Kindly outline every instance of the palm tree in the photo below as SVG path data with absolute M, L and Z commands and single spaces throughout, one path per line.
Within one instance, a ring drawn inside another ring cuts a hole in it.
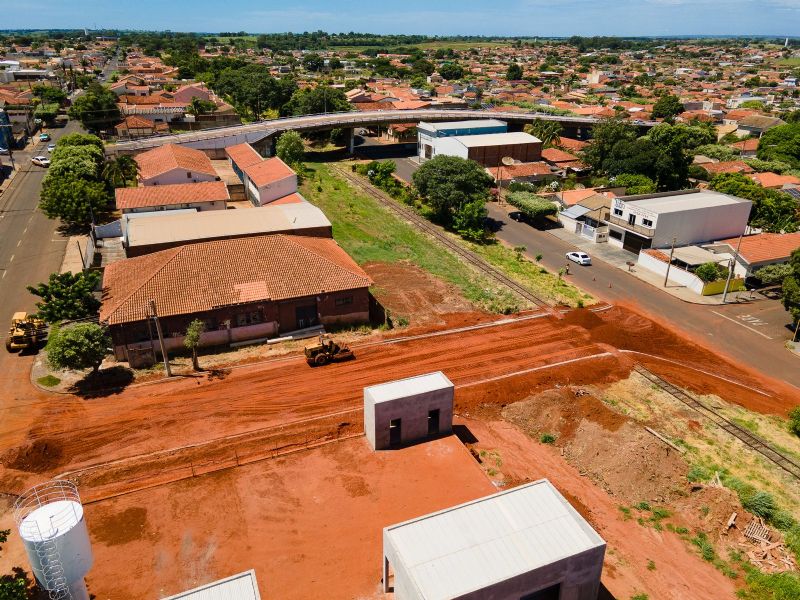
M 110 186 L 115 188 L 120 187 L 125 187 L 129 181 L 135 182 L 139 173 L 139 165 L 132 157 L 123 155 L 116 158 L 111 158 L 107 159 L 103 167 L 103 176 Z
M 525 132 L 535 136 L 543 142 L 543 147 L 547 148 L 559 145 L 562 128 L 561 124 L 557 121 L 547 121 L 540 119 L 536 119 L 530 124 L 525 126 Z

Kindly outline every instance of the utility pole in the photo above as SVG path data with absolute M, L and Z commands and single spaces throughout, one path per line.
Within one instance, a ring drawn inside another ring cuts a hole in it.
M 151 315 L 155 322 L 157 333 L 164 362 L 166 374 L 167 378 L 172 376 L 169 360 L 164 341 L 162 329 L 159 318 L 157 314 L 155 301 L 150 299 L 148 303 Z
M 729 264 L 729 272 L 727 277 L 722 299 L 722 304 L 725 304 L 730 284 L 738 257 L 743 236 L 745 232 L 741 232 L 734 255 Z
M 672 242 L 667 269 L 664 282 L 664 287 L 667 287 L 668 283 L 668 278 L 672 260 L 673 258 L 676 241 L 676 237 L 673 237 Z

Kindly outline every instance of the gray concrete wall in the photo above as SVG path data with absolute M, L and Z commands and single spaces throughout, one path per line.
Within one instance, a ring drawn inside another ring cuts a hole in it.
M 447 434 L 452 432 L 453 403 L 454 392 L 452 387 L 383 402 L 375 403 L 368 390 L 364 389 L 364 412 L 365 434 L 373 449 L 378 450 L 390 448 L 390 438 L 389 427 L 390 421 L 399 418 L 401 422 L 402 443 L 404 444 L 428 438 L 428 415 L 430 410 L 439 409 L 439 434 Z

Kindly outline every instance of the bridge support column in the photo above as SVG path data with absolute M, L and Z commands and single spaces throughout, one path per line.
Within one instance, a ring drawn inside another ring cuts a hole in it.
M 348 152 L 349 156 L 354 154 L 355 129 L 350 127 L 349 131 L 348 144 Z

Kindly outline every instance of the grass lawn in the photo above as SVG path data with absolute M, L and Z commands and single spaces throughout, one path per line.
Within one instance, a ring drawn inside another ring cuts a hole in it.
M 307 175 L 301 188 L 301 193 L 311 202 L 323 210 L 332 223 L 334 237 L 341 246 L 359 264 L 377 261 L 390 263 L 402 261 L 408 261 L 437 277 L 457 287 L 466 299 L 478 306 L 492 312 L 505 313 L 529 307 L 522 299 L 478 273 L 432 239 L 416 230 L 412 225 L 400 219 L 367 196 L 354 189 L 345 181 L 336 176 L 326 163 L 309 163 Z
M 53 387 L 59 384 L 62 381 L 57 377 L 53 376 L 52 374 L 48 374 L 48 375 L 38 378 L 37 381 L 40 385 L 47 387 Z
M 795 57 L 793 58 L 789 58 L 778 61 L 776 65 L 783 66 L 787 66 L 791 67 L 800 66 L 800 57 Z

